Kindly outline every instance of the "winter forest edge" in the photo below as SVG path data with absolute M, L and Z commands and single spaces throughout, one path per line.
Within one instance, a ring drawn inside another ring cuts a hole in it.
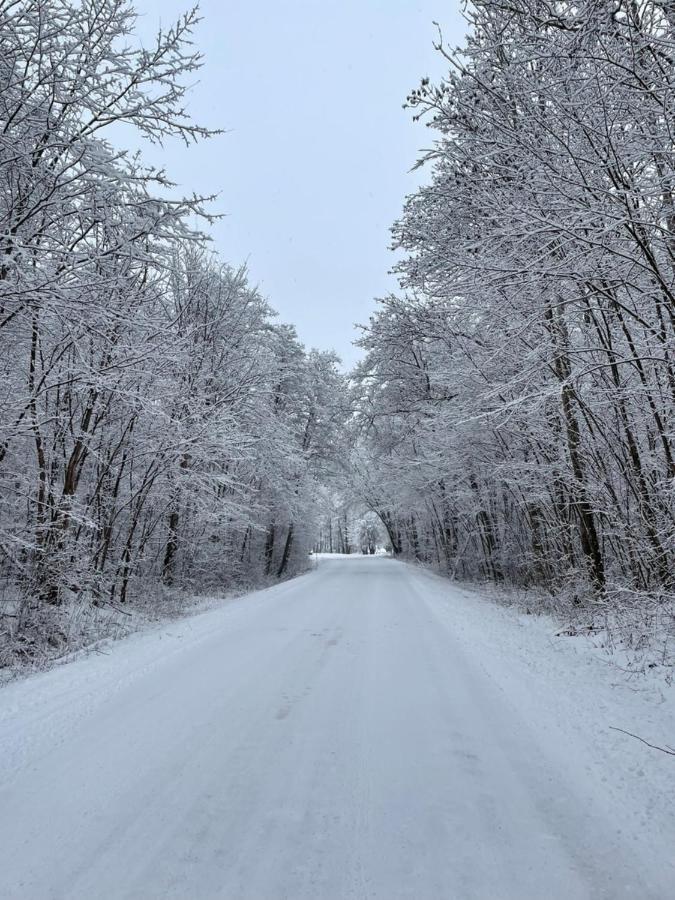
M 383 299 L 359 339 L 364 359 L 346 375 L 334 353 L 304 349 L 292 326 L 281 324 L 245 269 L 218 259 L 207 240 L 213 197 L 174 198 L 170 177 L 108 141 L 110 127 L 121 123 L 151 141 L 209 139 L 187 112 L 186 82 L 202 63 L 190 40 L 199 15 L 192 11 L 143 50 L 133 39 L 136 13 L 122 0 L 17 0 L 0 4 L 0 671 L 43 662 L 129 627 L 128 619 L 167 615 L 198 595 L 223 595 L 303 572 L 311 550 L 350 552 L 386 543 L 392 552 L 467 582 L 491 583 L 529 608 L 554 612 L 571 632 L 589 632 L 631 650 L 634 666 L 672 665 L 669 647 L 675 633 L 675 357 L 675 3 L 670 0 L 477 0 L 466 7 L 470 38 L 458 52 L 438 42 L 448 75 L 436 85 L 424 79 L 407 100 L 412 113 L 430 128 L 434 144 L 422 160 L 427 181 L 407 202 L 393 232 L 400 292 Z

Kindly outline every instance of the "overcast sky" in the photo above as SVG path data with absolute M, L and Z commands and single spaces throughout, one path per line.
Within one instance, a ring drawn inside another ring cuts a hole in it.
M 354 322 L 366 323 L 375 298 L 397 286 L 388 271 L 393 263 L 388 230 L 420 177 L 409 172 L 421 149 L 429 144 L 432 134 L 401 107 L 407 94 L 426 75 L 437 77 L 446 70 L 432 46 L 437 34 L 433 21 L 440 22 L 447 43 L 461 43 L 465 29 L 458 0 L 201 0 L 202 19 L 195 40 L 206 61 L 189 98 L 189 109 L 196 121 L 228 132 L 187 150 L 176 145 L 144 151 L 149 162 L 161 162 L 185 192 L 220 193 L 217 209 L 226 215 L 211 231 L 222 259 L 235 264 L 247 260 L 252 277 L 283 320 L 294 323 L 305 345 L 335 349 L 348 367 L 356 360 Z M 143 37 L 170 23 L 188 6 L 184 0 L 136 0 Z

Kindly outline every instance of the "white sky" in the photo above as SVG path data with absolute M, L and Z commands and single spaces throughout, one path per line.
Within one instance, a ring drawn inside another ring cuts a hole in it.
M 221 258 L 234 264 L 248 260 L 251 275 L 282 319 L 296 325 L 301 340 L 309 346 L 335 349 L 348 367 L 356 360 L 354 322 L 366 323 L 376 298 L 395 288 L 389 229 L 420 176 L 409 173 L 420 149 L 430 144 L 431 133 L 402 107 L 407 94 L 426 75 L 436 78 L 447 68 L 431 46 L 437 35 L 433 20 L 440 23 L 447 44 L 461 44 L 465 30 L 458 0 L 233 0 L 201 0 L 202 17 L 195 40 L 206 61 L 189 98 L 189 111 L 200 124 L 227 129 L 227 133 L 187 150 L 174 143 L 162 149 L 143 148 L 147 161 L 162 164 L 184 192 L 220 193 L 216 211 L 227 214 L 211 231 Z M 168 25 L 188 6 L 189 0 L 136 0 L 142 36 Z

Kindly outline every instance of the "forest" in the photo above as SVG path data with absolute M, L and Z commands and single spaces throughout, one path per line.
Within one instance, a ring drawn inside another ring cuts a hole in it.
M 190 143 L 210 136 L 183 109 L 186 79 L 201 64 L 189 41 L 198 13 L 189 13 L 147 50 L 134 44 L 135 11 L 121 0 L 87 0 L 81 3 L 35 1 L 0 3 L 0 533 L 0 663 L 62 649 L 105 619 L 91 611 L 118 611 L 135 602 L 162 608 L 172 592 L 215 592 L 286 575 L 304 567 L 315 521 L 317 483 L 340 442 L 342 379 L 333 353 L 304 351 L 292 327 L 280 323 L 243 268 L 225 263 L 211 249 L 207 234 L 212 205 L 207 197 L 172 198 L 169 176 L 109 142 L 110 126 L 127 126 L 152 142 L 180 139 Z
M 448 74 L 435 84 L 424 78 L 406 101 L 412 117 L 427 124 L 433 143 L 417 162 L 426 177 L 392 228 L 399 291 L 382 299 L 358 337 L 363 360 L 347 374 L 333 352 L 305 349 L 292 326 L 281 323 L 244 266 L 220 259 L 208 239 L 215 198 L 175 195 L 170 173 L 150 166 L 114 139 L 129 130 L 151 142 L 207 140 L 212 132 L 191 120 L 186 97 L 188 79 L 203 63 L 190 38 L 199 14 L 191 11 L 147 48 L 134 41 L 135 10 L 124 0 L 4 0 L 0 10 L 0 667 L 61 654 L 138 609 L 158 615 L 182 596 L 217 595 L 291 576 L 306 569 L 311 549 L 371 552 L 377 544 L 464 581 L 498 583 L 564 598 L 571 608 L 638 609 L 644 623 L 673 632 L 675 577 L 675 2 L 665 0 L 475 0 L 465 9 L 470 36 L 460 50 L 436 41 Z
M 358 485 L 387 528 L 395 551 L 435 564 L 457 578 L 504 583 L 564 597 L 568 606 L 638 611 L 642 629 L 673 630 L 673 589 L 675 585 L 675 151 L 675 3 L 665 0 L 488 0 L 468 4 L 469 40 L 459 52 L 446 48 L 440 35 L 436 48 L 447 61 L 448 76 L 435 85 L 426 79 L 408 97 L 408 108 L 434 132 L 433 146 L 419 161 L 427 170 L 426 184 L 408 200 L 393 230 L 401 291 L 383 299 L 360 340 L 366 356 L 356 372 L 360 445 L 354 461 Z

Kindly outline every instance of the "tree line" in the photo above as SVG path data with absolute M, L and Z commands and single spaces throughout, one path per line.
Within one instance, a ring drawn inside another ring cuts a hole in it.
M 190 143 L 210 136 L 184 111 L 186 78 L 202 64 L 190 41 L 197 13 L 189 13 L 146 48 L 135 38 L 135 12 L 125 0 L 4 0 L 0 5 L 0 645 L 7 661 L 68 640 L 59 610 L 78 601 L 92 606 L 121 608 L 133 601 L 162 603 L 163 590 L 206 591 L 283 576 L 304 567 L 314 533 L 316 486 L 336 447 L 341 417 L 342 380 L 334 354 L 305 351 L 291 326 L 281 325 L 244 270 L 221 262 L 208 244 L 209 197 L 176 198 L 168 175 L 112 143 L 109 137 L 130 130 L 154 142 L 178 139 Z
M 469 33 L 465 46 L 453 52 L 438 40 L 449 71 L 436 85 L 425 78 L 409 98 L 409 107 L 433 130 L 433 146 L 419 161 L 429 172 L 427 183 L 409 198 L 393 230 L 401 292 L 383 299 L 360 340 L 366 356 L 355 375 L 361 445 L 354 456 L 355 479 L 368 506 L 379 513 L 395 551 L 433 562 L 458 576 L 574 589 L 582 596 L 607 596 L 612 590 L 657 596 L 672 590 L 675 577 L 675 2 L 662 0 L 475 0 L 467 6 Z

